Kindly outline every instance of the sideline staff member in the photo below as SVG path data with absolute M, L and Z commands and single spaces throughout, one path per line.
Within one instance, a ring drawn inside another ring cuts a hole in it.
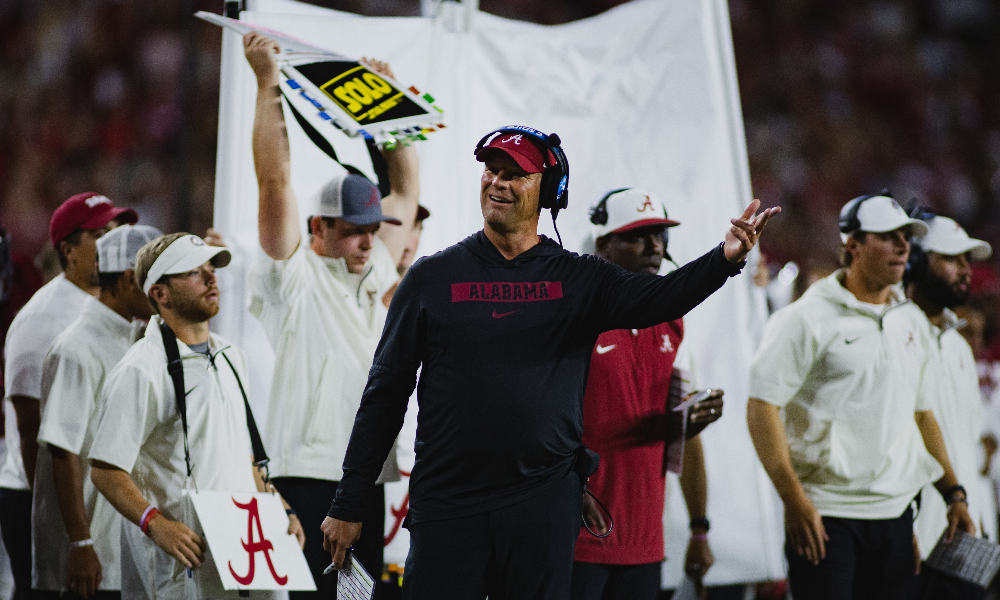
M 927 378 L 933 390 L 933 409 L 957 477 L 967 488 L 967 505 L 976 527 L 986 531 L 995 530 L 996 515 L 990 482 L 978 473 L 984 450 L 980 440 L 982 430 L 983 408 L 975 359 L 972 350 L 958 329 L 964 324 L 950 309 L 966 303 L 971 279 L 971 260 L 987 260 L 992 254 L 992 247 L 985 241 L 973 239 L 952 219 L 922 211 L 916 216 L 927 223 L 930 232 L 911 242 L 911 254 L 905 278 L 913 301 L 926 315 L 931 337 L 929 365 L 931 376 Z M 922 558 L 928 557 L 946 525 L 947 504 L 925 487 L 921 509 L 913 525 Z M 922 569 L 918 597 L 935 600 L 974 600 L 985 596 L 985 590 L 979 586 L 942 575 L 932 569 Z
M 664 557 L 663 513 L 666 483 L 664 464 L 665 442 L 670 444 L 666 403 L 674 377 L 686 377 L 679 368 L 685 360 L 679 352 L 685 332 L 682 318 L 643 329 L 622 329 L 600 333 L 592 355 L 583 402 L 584 442 L 601 455 L 600 467 L 589 479 L 588 488 L 606 506 L 616 525 L 607 536 L 599 539 L 583 528 L 576 542 L 571 595 L 572 600 L 656 599 L 660 592 L 661 568 Z M 667 228 L 681 224 L 667 217 L 667 210 L 659 199 L 640 188 L 612 191 L 591 209 L 596 255 L 631 272 L 657 274 L 667 250 Z M 707 540 L 708 522 L 706 518 L 707 485 L 701 442 L 696 432 L 722 416 L 721 390 L 710 399 L 691 408 L 687 432 L 694 435 L 684 442 L 683 466 L 680 480 L 692 527 L 684 570 L 699 582 L 714 561 Z M 608 532 L 604 513 L 589 494 L 583 497 L 584 515 L 591 529 L 600 536 Z
M 5 430 L 8 455 L 0 473 L 0 531 L 10 558 L 15 586 L 15 599 L 28 598 L 32 584 L 31 510 L 40 412 L 42 369 L 45 356 L 52 342 L 78 315 L 88 295 L 96 295 L 96 241 L 106 232 L 123 223 L 135 223 L 138 217 L 134 210 L 116 207 L 104 196 L 90 191 L 70 197 L 55 210 L 50 221 L 50 237 L 64 272 L 40 289 L 14 318 L 7 335 L 5 346 Z
M 415 225 L 419 187 L 417 154 L 412 145 L 384 151 L 392 193 L 381 199 L 377 187 L 363 176 L 351 174 L 336 175 L 321 190 L 307 219 L 312 236 L 303 243 L 296 197 L 290 182 L 290 152 L 278 84 L 280 75 L 275 56 L 279 46 L 271 39 L 252 32 L 244 37 L 245 55 L 256 76 L 258 88 L 253 137 L 254 162 L 259 188 L 259 241 L 267 257 L 250 275 L 251 311 L 263 324 L 276 353 L 265 440 L 271 453 L 270 469 L 275 483 L 297 511 L 309 534 L 305 554 L 318 589 L 315 593 L 291 592 L 292 598 L 335 597 L 336 579 L 322 574 L 329 561 L 317 532 L 343 474 L 341 469 L 353 422 L 387 313 L 382 298 L 399 278 L 396 269 Z M 373 575 L 382 571 L 385 508 L 383 486 L 368 499 L 366 518 L 371 524 L 355 548 L 355 555 Z M 379 484 L 401 479 L 394 451 L 385 459 Z
M 338 493 L 323 528 L 334 563 L 341 566 L 347 549 L 360 535 L 366 499 L 400 428 L 417 370 L 421 365 L 415 466 L 411 475 L 408 523 L 412 542 L 402 586 L 408 598 L 564 598 L 569 592 L 574 543 L 581 524 L 581 481 L 573 466 L 582 446 L 581 403 L 590 355 L 601 331 L 646 327 L 683 316 L 737 273 L 768 218 L 780 209 L 769 209 L 756 216 L 757 200 L 732 225 L 723 244 L 666 277 L 628 272 L 596 257 L 572 254 L 536 232 L 541 208 L 564 208 L 568 165 L 556 138 L 528 128 L 504 128 L 484 137 L 475 154 L 484 164 L 480 199 L 485 228 L 445 251 L 415 262 L 397 291 L 354 426 Z M 581 459 L 578 470 L 589 475 Z
M 206 545 L 194 528 L 193 508 L 183 489 L 247 492 L 266 491 L 254 461 L 241 382 L 247 380 L 245 361 L 241 351 L 209 331 L 208 320 L 219 312 L 219 296 L 214 269 L 228 265 L 232 257 L 225 248 L 211 247 L 194 235 L 178 233 L 160 237 L 141 248 L 137 261 L 137 280 L 159 315 L 151 320 L 142 339 L 132 346 L 108 377 L 91 454 L 91 477 L 95 486 L 132 525 L 124 522 L 121 554 L 123 598 L 182 598 L 189 583 L 202 591 L 219 577 L 204 567 Z M 178 412 L 176 390 L 167 366 L 164 331 L 175 333 L 186 390 L 186 429 Z M 292 513 L 288 530 L 303 541 L 301 525 Z M 239 592 L 219 590 L 209 597 L 236 597 Z M 197 567 L 194 578 L 185 577 L 185 567 Z M 189 448 L 192 471 L 189 479 L 185 448 Z M 272 597 L 268 593 L 251 592 L 252 597 Z
M 908 256 L 910 235 L 927 233 L 924 222 L 910 218 L 894 199 L 885 195 L 857 197 L 843 207 L 840 220 L 845 268 L 813 284 L 799 300 L 771 315 L 751 368 L 748 425 L 758 455 L 784 504 L 790 586 L 797 600 L 825 599 L 842 600 L 906 598 L 915 571 L 911 503 L 923 485 L 933 482 L 949 504 L 948 521 L 950 529 L 976 530 L 963 503 L 955 502 L 957 485 L 928 396 L 928 341 L 925 315 L 904 299 L 900 285 Z
M 102 388 L 107 376 L 142 332 L 141 323 L 154 314 L 135 277 L 135 257 L 141 247 L 163 234 L 154 227 L 123 225 L 102 236 L 97 242 L 99 298 L 86 298 L 78 318 L 56 338 L 44 362 L 42 394 L 42 419 L 38 437 L 40 447 L 36 470 L 32 524 L 33 528 L 34 588 L 38 597 L 58 597 L 67 586 L 71 594 L 84 597 L 120 598 L 120 516 L 90 482 L 89 452 L 97 429 L 97 417 Z

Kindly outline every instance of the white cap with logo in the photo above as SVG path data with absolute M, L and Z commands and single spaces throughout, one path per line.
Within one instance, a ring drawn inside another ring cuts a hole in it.
M 661 200 L 650 192 L 636 188 L 629 188 L 609 193 L 590 209 L 593 239 L 598 239 L 610 233 L 620 233 L 637 228 L 656 225 L 668 227 L 679 225 L 679 222 L 668 218 L 665 206 Z
M 906 212 L 895 199 L 885 195 L 875 195 L 856 198 L 845 204 L 840 213 L 840 227 L 842 243 L 846 243 L 850 234 L 856 231 L 879 233 L 893 231 L 905 227 L 909 227 L 912 236 L 924 236 L 928 230 L 927 224 L 920 220 L 909 217 Z
M 163 235 L 161 231 L 151 226 L 139 225 L 122 225 L 105 234 L 97 240 L 98 268 L 99 273 L 119 273 L 135 269 L 137 252 L 146 244 Z
M 148 296 L 150 289 L 158 280 L 167 275 L 173 275 L 187 272 L 197 268 L 209 260 L 217 268 L 225 267 L 231 260 L 231 254 L 228 249 L 207 245 L 203 239 L 194 235 L 188 234 L 177 239 L 173 242 L 159 255 L 150 268 L 143 286 L 144 293 Z
M 944 255 L 953 256 L 969 253 L 973 260 L 986 260 L 992 255 L 991 245 L 985 241 L 969 237 L 967 233 L 960 225 L 950 218 L 942 216 L 933 216 L 926 220 L 929 230 L 927 234 L 916 240 L 925 252 L 933 252 Z

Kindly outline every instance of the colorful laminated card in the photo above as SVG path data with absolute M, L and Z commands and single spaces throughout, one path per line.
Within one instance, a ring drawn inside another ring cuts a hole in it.
M 426 134 L 444 128 L 444 111 L 435 105 L 432 95 L 420 93 L 414 86 L 405 87 L 388 76 L 377 73 L 358 61 L 274 30 L 199 10 L 195 16 L 243 35 L 251 31 L 258 31 L 276 40 L 282 50 L 278 55 L 278 64 L 282 73 L 281 92 L 290 106 L 324 137 L 331 140 L 338 130 L 349 136 L 371 139 L 380 145 L 392 147 L 397 143 L 427 139 Z

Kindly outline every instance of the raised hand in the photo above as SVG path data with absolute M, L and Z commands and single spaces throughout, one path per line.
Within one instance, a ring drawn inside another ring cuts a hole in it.
M 281 50 L 276 41 L 257 32 L 250 32 L 243 36 L 244 51 L 247 60 L 253 70 L 260 88 L 275 86 L 279 83 L 279 72 L 277 62 L 277 55 Z
M 732 227 L 727 231 L 723 250 L 728 261 L 739 264 L 756 244 L 768 220 L 781 211 L 780 207 L 774 207 L 755 214 L 760 205 L 760 201 L 755 199 L 738 219 L 731 219 Z
M 359 62 L 378 74 L 392 79 L 396 79 L 388 63 L 375 59 L 366 57 L 362 57 Z

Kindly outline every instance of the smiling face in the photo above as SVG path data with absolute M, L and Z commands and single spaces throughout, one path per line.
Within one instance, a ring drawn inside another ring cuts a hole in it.
M 908 258 L 910 231 L 905 227 L 888 232 L 869 232 L 865 234 L 863 242 L 851 236 L 846 244 L 847 250 L 853 257 L 849 269 L 856 272 L 864 279 L 869 281 L 876 287 L 885 287 L 899 283 L 902 279 Z
M 625 232 L 608 234 L 596 240 L 596 254 L 601 257 L 631 272 L 643 272 L 653 274 L 658 273 L 666 248 L 664 240 L 664 234 L 666 227 L 661 224 L 633 229 Z
M 490 150 L 484 160 L 485 166 L 481 180 L 481 208 L 487 227 L 502 235 L 537 229 L 539 214 L 539 197 L 542 173 L 528 173 L 523 169 L 505 152 L 498 150 Z

